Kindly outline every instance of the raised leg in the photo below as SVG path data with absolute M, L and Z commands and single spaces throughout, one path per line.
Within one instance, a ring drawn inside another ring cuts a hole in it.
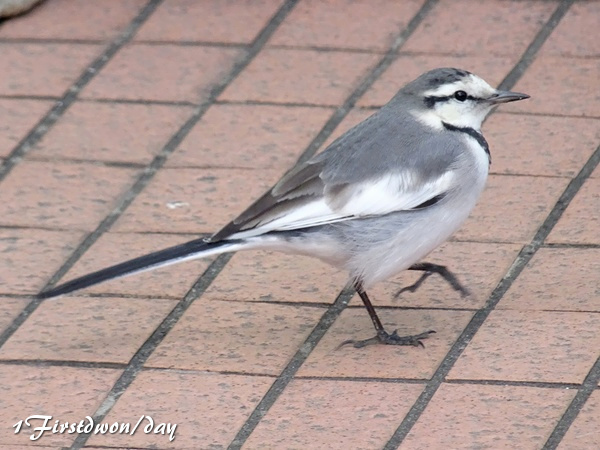
M 346 340 L 337 347 L 339 348 L 348 344 L 352 344 L 355 348 L 359 348 L 373 344 L 399 345 L 404 346 L 419 346 L 424 347 L 422 340 L 427 338 L 436 331 L 430 330 L 417 335 L 399 336 L 396 329 L 392 334 L 386 332 L 370 300 L 360 283 L 356 283 L 355 288 L 363 302 L 369 314 L 377 334 L 373 337 L 365 340 Z
M 451 285 L 454 290 L 460 292 L 462 297 L 470 295 L 470 293 L 467 288 L 462 285 L 454 274 L 445 266 L 426 262 L 415 264 L 408 268 L 408 270 L 418 271 L 422 271 L 424 272 L 418 280 L 412 285 L 404 287 L 395 293 L 394 298 L 398 298 L 405 291 L 414 292 L 419 288 L 428 277 L 434 274 L 438 274 Z

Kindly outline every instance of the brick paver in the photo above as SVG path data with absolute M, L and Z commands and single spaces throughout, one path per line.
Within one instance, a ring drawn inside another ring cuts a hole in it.
M 290 108 L 280 105 L 217 104 L 210 108 L 202 119 L 190 132 L 177 150 L 167 162 L 166 167 L 233 167 L 257 169 L 276 169 L 281 173 L 293 165 L 301 153 L 317 135 L 332 113 L 332 108 L 312 107 L 304 107 Z
M 0 449 L 91 448 L 263 449 L 276 448 L 452 449 L 497 448 L 586 450 L 600 448 L 600 277 L 600 49 L 597 37 L 600 1 L 489 0 L 334 1 L 298 0 L 223 1 L 167 0 L 47 0 L 29 13 L 0 23 Z M 423 348 L 397 347 L 336 348 L 344 340 L 371 337 L 373 327 L 359 299 L 346 289 L 346 274 L 309 258 L 264 252 L 243 253 L 184 263 L 109 282 L 56 300 L 31 300 L 44 286 L 218 230 L 278 179 L 299 158 L 307 158 L 384 104 L 402 85 L 430 68 L 454 65 L 477 73 L 493 84 L 531 94 L 530 100 L 509 105 L 491 116 L 483 128 L 492 152 L 491 175 L 479 204 L 460 231 L 426 259 L 449 266 L 472 294 L 463 298 L 435 274 L 416 292 L 395 293 L 419 277 L 411 271 L 375 286 L 370 293 L 386 327 L 397 327 L 402 335 L 436 329 Z M 97 422 L 135 424 L 143 415 L 152 417 L 156 427 L 148 433 L 47 433 L 34 442 L 30 427 L 15 435 L 13 425 L 33 414 L 49 414 L 62 423 L 93 416 Z M 156 426 L 177 423 L 174 441 Z
M 26 100 L 8 99 L 0 98 L 0 114 L 3 122 L 0 126 L 0 157 L 8 157 L 12 150 L 27 134 L 30 129 L 34 126 L 41 116 L 49 110 L 52 104 L 51 101 Z
M 35 151 L 26 156 L 32 159 L 55 160 L 59 159 L 116 162 L 139 164 L 148 164 L 161 150 L 168 140 L 185 122 L 193 110 L 191 106 L 179 106 L 148 104 L 134 104 L 79 102 L 70 107 L 61 118 L 60 122 L 48 132 L 36 147 Z

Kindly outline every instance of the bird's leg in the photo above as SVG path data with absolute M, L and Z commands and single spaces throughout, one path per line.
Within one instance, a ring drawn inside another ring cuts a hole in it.
M 377 333 L 373 338 L 362 340 L 348 340 L 337 346 L 339 348 L 348 344 L 352 344 L 355 348 L 359 348 L 373 344 L 382 344 L 408 346 L 420 346 L 424 347 L 422 340 L 427 338 L 436 331 L 430 330 L 417 335 L 403 336 L 399 336 L 396 329 L 392 334 L 386 332 L 369 298 L 360 283 L 355 283 L 355 288 L 363 302 L 368 312 Z
M 402 288 L 395 293 L 394 298 L 398 298 L 405 291 L 414 292 L 419 288 L 428 277 L 435 273 L 439 274 L 443 279 L 449 283 L 454 290 L 460 292 L 462 297 L 470 295 L 469 290 L 460 283 L 455 275 L 445 266 L 426 262 L 423 262 L 412 265 L 407 270 L 422 271 L 424 272 L 418 280 L 414 284 Z

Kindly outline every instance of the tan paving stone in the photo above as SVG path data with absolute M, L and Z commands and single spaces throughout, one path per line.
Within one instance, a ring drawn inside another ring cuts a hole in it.
M 423 0 L 414 0 L 399 2 L 391 2 L 384 0 L 379 0 L 370 2 L 346 0 L 340 0 L 324 2 L 309 0 L 298 3 L 268 43 L 272 45 L 344 48 L 353 48 L 386 51 L 422 5 Z M 350 16 L 354 20 L 347 20 Z
M 314 380 L 294 380 L 257 427 L 242 448 L 247 449 L 282 448 L 322 448 L 337 449 L 360 448 L 382 448 L 420 393 L 422 386 L 417 384 L 407 384 L 348 381 Z
M 554 30 L 542 48 L 540 53 L 545 54 L 577 56 L 600 56 L 600 44 L 599 40 L 594 38 L 598 25 L 598 18 L 600 15 L 600 3 L 596 1 L 590 1 L 586 2 L 576 2 L 569 9 L 565 16 Z
M 299 349 L 325 311 L 323 308 L 305 307 L 285 305 L 211 301 L 201 298 L 188 309 L 183 317 L 156 350 L 145 365 L 149 367 L 157 367 L 203 371 L 223 371 L 247 374 L 256 374 L 279 375 L 289 361 Z
M 521 55 L 547 20 L 558 6 L 555 2 L 519 1 L 510 1 L 480 2 L 476 0 L 442 0 L 435 7 L 403 47 L 403 51 L 413 51 L 439 53 L 474 53 L 483 55 L 490 59 L 490 55 Z
M 0 334 L 4 331 L 29 303 L 28 299 L 0 297 Z
M 400 335 L 416 334 L 429 330 L 437 332 L 424 342 L 425 348 L 417 347 L 403 347 L 375 345 L 357 349 L 350 345 L 337 349 L 342 342 L 352 339 L 360 340 L 372 337 L 376 334 L 365 307 L 345 309 L 310 355 L 298 372 L 298 376 L 337 377 L 354 377 L 404 379 L 427 379 L 431 377 L 446 354 L 472 317 L 473 313 L 468 311 L 410 310 L 378 309 L 378 315 L 389 333 L 397 328 Z
M 600 249 L 587 248 L 540 248 L 521 274 L 515 281 L 497 307 L 502 309 L 537 310 L 595 311 L 600 312 L 600 280 L 598 276 L 600 272 Z
M 112 230 L 122 232 L 145 232 L 214 233 L 233 219 L 275 183 L 282 174 L 275 170 L 223 169 L 219 168 L 205 169 L 168 169 L 161 170 L 116 223 Z
M 207 290 L 203 297 L 210 300 L 257 301 L 267 301 L 307 303 L 332 303 L 338 295 L 348 280 L 348 275 L 344 271 L 336 269 L 316 259 L 309 257 L 272 252 L 249 251 L 236 254 Z
M 84 237 L 83 232 L 70 232 L 33 229 L 6 229 L 0 228 L 0 278 L 0 288 L 4 293 L 27 294 L 34 294 L 38 292 L 55 272 L 60 268 L 63 263 Z
M 337 51 L 322 52 L 310 50 L 268 48 L 262 51 L 248 66 L 232 84 L 227 87 L 218 99 L 232 101 L 256 101 L 286 103 L 294 103 L 337 106 L 343 103 L 370 69 L 380 59 L 379 55 L 360 53 L 349 53 Z
M 25 161 L 15 167 L 1 185 L 3 200 L 0 204 L 0 225 L 42 227 L 65 229 L 93 230 L 104 217 L 116 206 L 116 202 L 132 184 L 138 170 L 126 168 L 107 167 L 91 164 L 79 164 L 55 162 Z
M 103 46 L 90 44 L 36 43 L 22 43 L 0 42 L 0 74 L 0 95 L 28 95 L 60 97 L 78 78 L 84 70 L 103 51 Z
M 248 43 L 252 41 L 275 13 L 282 3 L 282 0 L 256 0 L 244 2 L 225 2 L 218 0 L 201 1 L 191 0 L 170 0 L 160 4 L 156 11 L 144 24 L 136 35 L 134 40 L 141 41 L 183 41 L 237 43 Z
M 330 108 L 299 107 L 289 108 L 284 106 L 218 104 L 211 107 L 168 160 L 166 166 L 171 167 L 240 167 L 257 169 L 270 168 L 277 168 L 282 171 L 287 170 L 295 164 L 300 155 L 317 135 L 332 113 Z
M 119 370 L 94 368 L 96 369 L 61 367 L 36 367 L 17 365 L 0 365 L 0 384 L 2 390 L 10 394 L 0 396 L 0 422 L 6 425 L 0 429 L 0 442 L 9 445 L 22 445 L 32 447 L 32 443 L 36 445 L 57 447 L 70 446 L 77 434 L 45 432 L 39 439 L 32 441 L 33 427 L 43 426 L 43 420 L 31 420 L 32 428 L 23 426 L 20 433 L 15 434 L 12 426 L 18 422 L 36 414 L 53 416 L 48 425 L 52 427 L 57 419 L 61 422 L 79 422 L 94 413 L 120 374 Z
M 13 150 L 26 136 L 42 118 L 45 113 L 52 107 L 52 101 L 47 101 L 12 99 L 0 99 L 0 116 L 2 119 L 0 126 L 0 157 L 7 157 Z
M 516 91 L 525 92 L 530 95 L 531 99 L 525 102 L 518 102 L 511 106 L 513 111 L 517 111 L 548 114 L 600 117 L 600 89 L 598 89 L 598 73 L 600 73 L 600 58 L 569 58 L 539 55 L 513 89 Z
M 27 359 L 108 362 L 126 364 L 164 318 L 175 305 L 175 300 L 154 299 L 69 297 L 43 302 L 21 327 L 17 330 L 0 350 L 0 359 L 11 360 Z
M 442 384 L 425 411 L 399 448 L 402 450 L 444 448 L 460 449 L 483 448 L 489 449 L 514 448 L 535 450 L 542 447 L 575 394 L 573 390 L 512 386 L 456 385 Z
M 78 102 L 73 104 L 27 156 L 33 159 L 68 159 L 147 164 L 160 152 L 169 139 L 185 122 L 192 114 L 192 107 L 178 106 L 131 104 L 113 104 Z
M 600 243 L 600 210 L 598 206 L 600 203 L 600 178 L 596 177 L 591 177 L 584 184 L 580 190 L 571 202 L 551 232 L 546 241 L 551 243 L 582 244 L 596 244 Z
M 20 39 L 18 38 L 85 40 L 104 40 L 113 39 L 127 27 L 145 4 L 145 0 L 94 1 L 80 0 L 45 0 L 28 13 L 5 22 L 0 29 L 0 38 Z M 57 20 L 57 12 L 60 12 L 60 16 L 67 20 Z
M 229 48 L 203 47 L 192 46 L 132 44 L 123 48 L 92 81 L 81 93 L 81 98 L 171 101 L 182 101 L 199 103 L 207 98 L 211 88 L 223 78 L 231 69 L 235 61 L 242 56 L 240 50 Z
M 175 432 L 175 439 L 171 444 L 167 435 L 136 433 L 132 436 L 125 434 L 93 435 L 88 442 L 91 445 L 118 447 L 145 447 L 158 445 L 162 448 L 225 448 L 273 382 L 272 377 L 257 377 L 203 373 L 183 373 L 175 371 L 145 371 L 140 374 L 106 417 L 107 422 L 136 422 L 142 414 L 151 416 L 156 423 L 167 422 L 178 425 Z
M 596 390 L 591 395 L 581 410 L 578 416 L 567 431 L 562 441 L 557 448 L 561 450 L 596 448 L 600 447 L 600 433 L 598 432 L 597 419 L 600 415 L 600 391 Z
M 569 180 L 565 178 L 533 177 L 524 176 L 492 175 L 488 178 L 486 187 L 478 203 L 465 223 L 454 236 L 460 240 L 527 243 L 532 239 L 536 232 L 552 209 L 567 185 Z
M 498 112 L 492 115 L 484 125 L 483 132 L 489 144 L 492 155 L 492 164 L 490 168 L 492 173 L 572 177 L 579 172 L 600 142 L 600 122 L 595 119 L 541 116 L 514 114 Z M 504 111 L 510 111 L 510 104 Z
M 581 383 L 599 355 L 600 337 L 597 332 L 600 322 L 600 315 L 594 313 L 498 310 L 492 312 L 489 317 L 462 354 L 450 372 L 447 379 L 457 379 L 527 381 L 562 383 Z

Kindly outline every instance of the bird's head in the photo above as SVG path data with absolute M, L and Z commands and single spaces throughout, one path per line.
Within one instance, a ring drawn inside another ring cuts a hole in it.
M 479 131 L 482 123 L 485 118 L 494 107 L 500 104 L 529 98 L 528 95 L 515 92 L 498 90 L 492 87 L 481 78 L 467 71 L 453 68 L 442 68 L 429 71 L 407 85 L 401 90 L 406 94 L 416 98 L 416 107 L 412 112 L 419 121 L 441 130 L 444 123 L 457 127 L 468 127 Z

